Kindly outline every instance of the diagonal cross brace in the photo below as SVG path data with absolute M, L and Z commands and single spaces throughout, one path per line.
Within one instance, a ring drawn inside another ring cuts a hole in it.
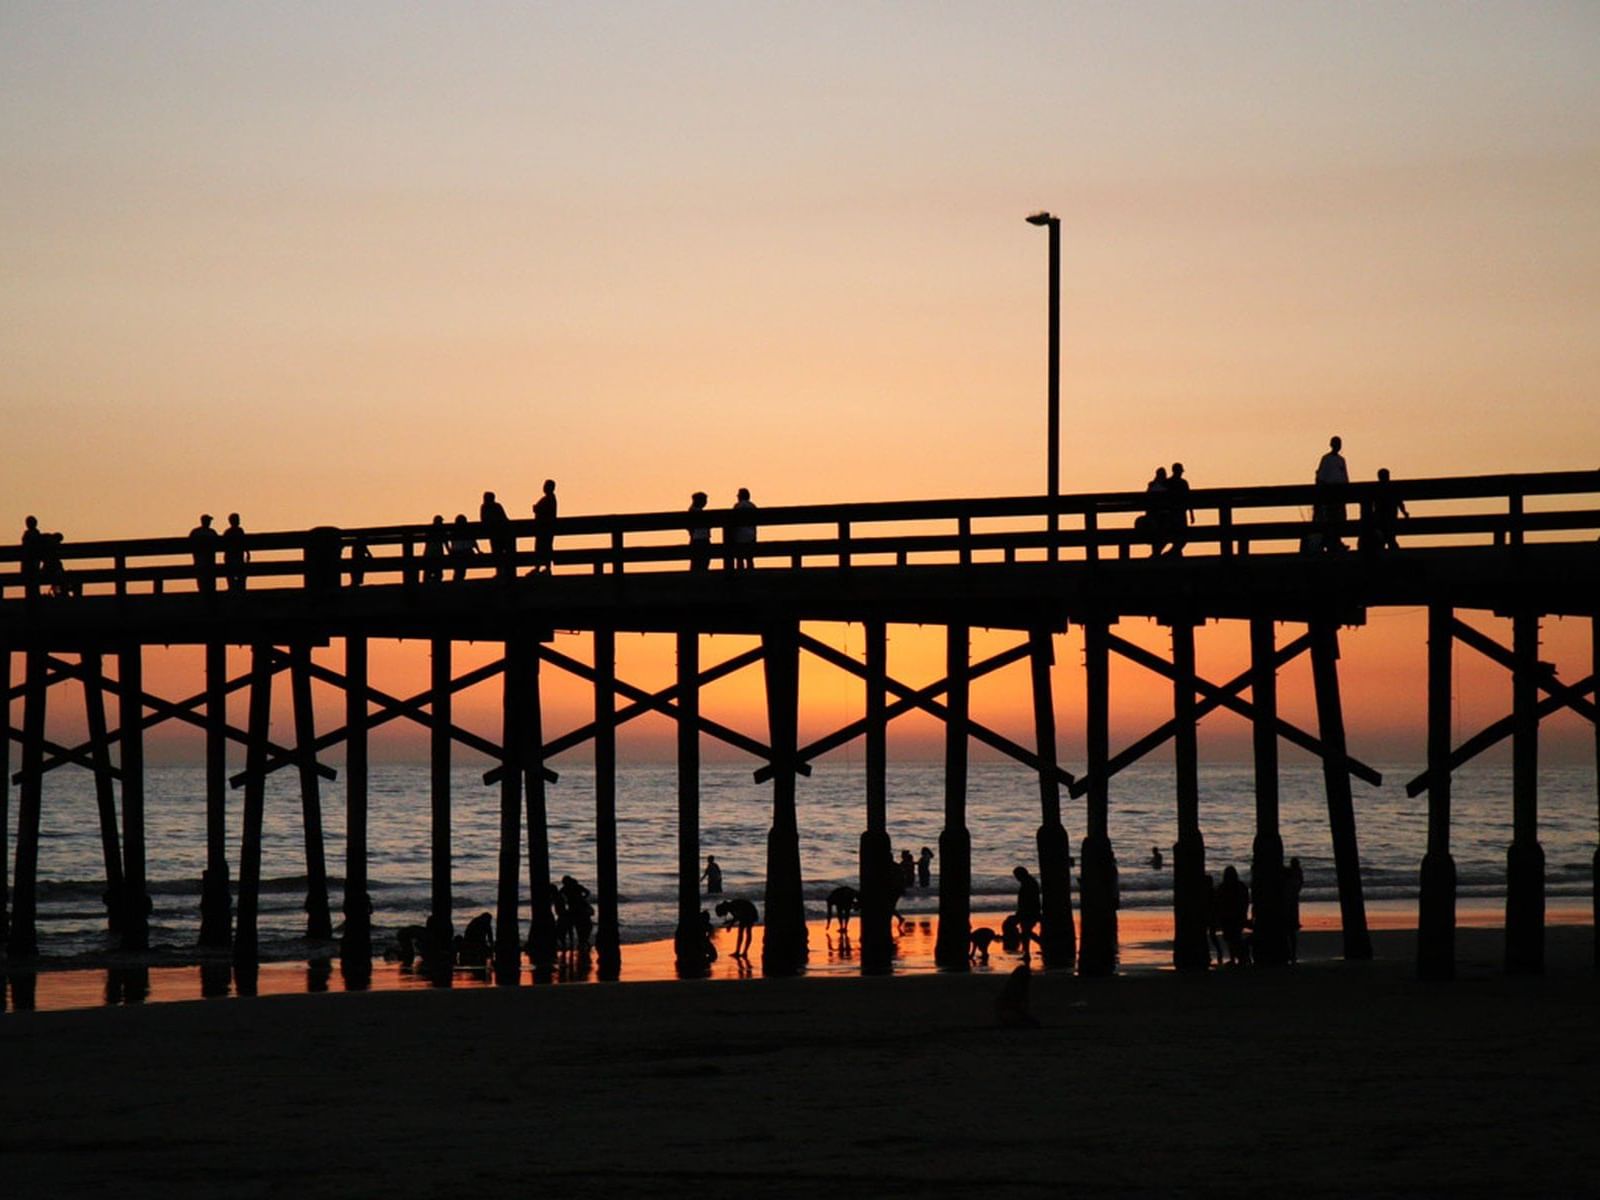
M 1451 752 L 1448 761 L 1448 770 L 1453 771 L 1512 734 L 1515 727 L 1515 715 L 1509 715 L 1484 728 Z M 1596 691 L 1597 683 L 1596 677 L 1591 675 L 1571 686 L 1562 688 L 1563 695 L 1551 695 L 1539 701 L 1535 707 L 1536 720 L 1570 706 L 1569 696 L 1582 697 Z M 1406 796 L 1415 798 L 1428 788 L 1431 772 L 1424 771 L 1406 784 Z
M 1157 748 L 1176 734 L 1177 720 L 1168 720 L 1115 755 L 1108 761 L 1105 773 L 1107 780 Z M 1200 701 L 1195 706 L 1194 719 L 1198 721 L 1224 704 L 1223 696 L 1236 696 L 1248 687 L 1254 671 L 1248 669 L 1221 686 L 1217 694 Z M 1277 670 L 1310 648 L 1312 639 L 1308 632 L 1276 650 L 1273 657 L 1273 669 Z M 1094 776 L 1084 776 L 1071 786 L 1071 794 L 1074 798 L 1082 796 L 1094 782 Z
M 1020 744 L 978 722 L 969 719 L 966 723 L 970 736 L 1037 771 L 1041 768 L 1037 755 Z M 885 689 L 910 706 L 921 709 L 942 720 L 948 720 L 948 709 L 931 695 L 948 689 L 948 680 L 941 681 L 936 692 L 929 694 L 929 689 L 914 689 L 890 676 L 884 676 Z M 807 635 L 800 635 L 800 645 L 815 656 L 865 680 L 869 677 L 866 667 L 838 650 Z M 1055 777 L 1062 785 L 1071 786 L 1074 776 L 1058 766 Z M 1015 662 L 1031 653 L 1030 643 L 1025 643 L 1013 650 Z M 967 673 L 969 681 L 976 676 L 970 666 Z M 990 670 L 999 668 L 991 665 Z
M 1537 687 L 1552 698 L 1561 700 L 1561 707 L 1567 707 L 1593 722 L 1600 720 L 1600 715 L 1595 705 L 1584 699 L 1582 693 L 1561 683 L 1556 677 L 1557 673 L 1554 664 L 1541 662 L 1535 680 Z M 1480 631 L 1457 618 L 1452 618 L 1451 624 L 1453 636 L 1514 674 L 1516 670 L 1513 652 Z
M 1208 698 L 1215 697 L 1221 706 L 1248 718 L 1253 718 L 1255 706 L 1196 675 L 1185 678 L 1169 663 L 1158 656 L 1116 635 L 1108 635 L 1110 649 L 1136 663 L 1179 684 L 1188 684 L 1194 687 L 1197 693 Z M 1320 739 L 1316 738 L 1281 718 L 1277 718 L 1272 725 L 1280 737 L 1320 758 L 1328 759 L 1329 755 Z M 1382 774 L 1347 754 L 1337 766 L 1373 786 L 1381 786 Z
M 695 687 L 702 687 L 763 659 L 763 650 L 758 647 L 743 652 L 697 675 L 694 682 Z M 674 684 L 617 710 L 613 718 L 613 727 L 624 724 L 650 712 L 656 711 L 655 702 L 675 700 L 679 691 L 678 684 Z M 595 738 L 596 724 L 592 722 L 559 736 L 546 743 L 542 751 L 543 758 L 548 759 Z M 503 772 L 503 767 L 495 767 L 484 774 L 485 785 L 498 782 Z M 593 669 L 590 667 L 589 680 L 594 681 Z M 561 663 L 551 662 L 561 668 Z

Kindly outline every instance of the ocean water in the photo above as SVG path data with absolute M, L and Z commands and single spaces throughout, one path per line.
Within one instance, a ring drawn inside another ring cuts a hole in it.
M 39 866 L 40 954 L 52 960 L 94 956 L 110 948 L 104 922 L 102 853 L 91 777 L 62 770 L 46 778 Z M 668 765 L 620 768 L 617 799 L 622 938 L 639 943 L 671 936 L 676 908 L 676 771 Z M 423 764 L 375 767 L 370 776 L 369 856 L 375 945 L 424 918 L 429 906 L 430 813 L 428 769 Z M 192 949 L 199 929 L 199 877 L 205 861 L 203 768 L 151 768 L 147 784 L 147 872 L 153 904 L 151 943 L 159 952 Z M 1036 777 L 1019 765 L 974 763 L 969 774 L 968 826 L 972 834 L 974 910 L 1005 911 L 1014 897 L 1013 866 L 1034 863 L 1038 807 Z M 829 889 L 856 880 L 858 839 L 864 824 L 864 776 L 859 763 L 824 762 L 799 782 L 798 801 L 804 886 L 818 918 Z M 1146 866 L 1153 844 L 1167 850 L 1176 839 L 1172 769 L 1154 762 L 1127 769 L 1112 782 L 1110 823 L 1125 908 L 1163 908 L 1170 904 L 1171 873 Z M 1385 768 L 1385 787 L 1353 785 L 1365 891 L 1369 901 L 1414 902 L 1426 833 L 1426 798 L 1406 799 L 1402 784 L 1417 768 Z M 710 765 L 702 770 L 700 853 L 718 856 L 727 894 L 762 899 L 771 786 L 754 784 L 749 768 Z M 263 959 L 302 959 L 318 948 L 304 940 L 305 871 L 298 788 L 286 772 L 269 785 L 264 833 L 260 934 Z M 1547 891 L 1553 907 L 1586 907 L 1596 840 L 1596 781 L 1593 767 L 1549 767 L 1540 772 L 1540 834 L 1547 858 Z M 1465 769 L 1455 777 L 1453 843 L 1463 904 L 1502 898 L 1511 820 L 1510 771 L 1493 765 Z M 453 775 L 453 904 L 458 928 L 476 912 L 495 909 L 499 795 L 481 782 L 481 768 L 461 767 Z M 1284 766 L 1279 776 L 1285 854 L 1299 856 L 1306 874 L 1305 901 L 1332 901 L 1336 890 L 1321 770 L 1316 764 Z M 1254 824 L 1252 768 L 1208 765 L 1201 774 L 1201 811 L 1209 870 L 1247 869 Z M 594 887 L 593 771 L 576 764 L 548 789 L 552 875 L 570 874 Z M 896 851 L 936 845 L 942 821 L 942 764 L 891 764 L 888 781 L 890 834 Z M 323 815 L 331 901 L 337 927 L 342 896 L 345 830 L 342 786 L 323 784 Z M 236 880 L 242 793 L 231 792 L 228 816 L 230 859 Z M 1075 845 L 1083 834 L 1083 801 L 1064 799 L 1065 820 Z M 937 911 L 937 887 L 908 894 L 905 913 Z

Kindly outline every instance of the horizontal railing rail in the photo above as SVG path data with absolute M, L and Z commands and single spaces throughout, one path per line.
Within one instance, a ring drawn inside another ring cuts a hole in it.
M 1405 480 L 1332 486 L 1290 485 L 1192 490 L 1175 510 L 1171 493 L 1159 498 L 1145 492 L 871 502 L 780 507 L 568 516 L 554 522 L 549 566 L 555 574 L 696 569 L 741 553 L 763 567 L 858 569 L 943 563 L 957 565 L 1058 561 L 1092 563 L 1149 554 L 1155 543 L 1182 543 L 1183 553 L 1224 556 L 1304 552 L 1320 539 L 1381 540 L 1381 523 L 1408 548 L 1472 545 L 1514 547 L 1533 541 L 1600 539 L 1600 470 Z M 46 593 L 119 595 L 227 589 L 230 575 L 247 587 L 299 587 L 316 590 L 371 584 L 429 585 L 525 573 L 538 563 L 535 521 L 517 519 L 493 536 L 477 521 L 464 527 L 477 552 L 460 558 L 449 551 L 458 528 L 415 524 L 252 533 L 232 543 L 248 560 L 231 564 L 228 544 L 213 540 L 198 559 L 190 537 L 45 542 L 31 554 L 18 544 L 0 547 L 0 598 Z M 1403 504 L 1411 515 L 1386 522 L 1374 514 L 1380 504 L 1388 512 Z M 690 527 L 708 528 L 714 541 L 691 543 Z M 754 530 L 754 542 L 730 541 L 730 530 Z M 496 535 L 510 551 L 496 551 Z

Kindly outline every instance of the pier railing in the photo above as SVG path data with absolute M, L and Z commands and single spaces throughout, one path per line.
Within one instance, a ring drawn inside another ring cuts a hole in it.
M 1600 538 L 1600 470 L 1404 480 L 1331 486 L 1308 485 L 1199 489 L 1187 493 L 1184 513 L 1144 491 L 1067 495 L 881 502 L 563 517 L 554 524 L 554 575 L 684 571 L 696 565 L 690 525 L 711 529 L 710 566 L 718 569 L 735 549 L 758 567 L 790 569 L 1124 561 L 1147 557 L 1154 541 L 1182 543 L 1184 555 L 1236 556 L 1307 553 L 1322 538 L 1338 537 L 1353 549 L 1374 533 L 1374 507 L 1403 504 L 1410 515 L 1391 524 L 1400 548 L 1511 547 L 1543 542 L 1594 542 Z M 0 599 L 56 590 L 66 595 L 131 595 L 197 590 L 209 572 L 218 591 L 236 573 L 248 588 L 331 588 L 359 585 L 430 585 L 432 580 L 487 579 L 503 571 L 527 572 L 535 563 L 533 520 L 516 520 L 510 526 L 511 555 L 492 553 L 489 532 L 477 521 L 465 527 L 478 552 L 460 559 L 449 552 L 457 527 L 418 524 L 250 533 L 235 544 L 249 555 L 243 567 L 226 566 L 222 541 L 211 542 L 214 568 L 198 565 L 190 537 L 47 543 L 43 563 L 31 564 L 20 544 L 0 548 Z M 735 527 L 753 527 L 755 542 L 730 546 L 728 531 Z

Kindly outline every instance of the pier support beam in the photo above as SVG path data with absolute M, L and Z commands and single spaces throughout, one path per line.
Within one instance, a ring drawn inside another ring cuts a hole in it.
M 519 682 L 522 743 L 520 749 L 526 805 L 529 884 L 530 888 L 530 926 L 527 944 L 529 959 L 537 974 L 552 969 L 557 953 L 554 915 L 549 900 L 552 885 L 550 864 L 546 780 L 544 772 L 541 678 L 541 660 L 533 645 L 520 638 L 516 643 L 516 660 L 507 658 L 507 671 Z
M 316 735 L 311 693 L 310 646 L 299 642 L 291 647 L 291 682 L 297 758 L 301 792 L 307 885 L 306 910 L 308 939 L 323 940 L 333 937 L 326 869 L 319 777 L 316 768 Z
M 1277 723 L 1277 672 L 1274 622 L 1269 618 L 1256 617 L 1250 621 L 1252 720 L 1256 821 L 1256 832 L 1252 847 L 1251 888 L 1253 907 L 1252 959 L 1259 965 L 1283 965 L 1289 959 L 1289 932 L 1286 926 L 1284 883 L 1284 852 L 1280 824 L 1279 767 Z
M 508 637 L 504 645 L 505 667 L 502 676 L 502 771 L 499 779 L 500 799 L 500 829 L 494 970 L 497 983 L 514 987 L 520 980 L 522 952 L 519 911 L 522 843 L 522 750 L 526 728 L 521 713 L 526 653 L 517 637 Z M 532 898 L 535 909 L 541 897 Z
M 142 696 L 142 646 L 134 642 L 120 648 L 118 672 L 121 691 L 119 696 L 120 762 L 122 782 L 123 856 L 122 949 L 132 951 L 148 950 L 148 921 L 151 905 L 147 890 L 146 865 L 144 774 L 144 732 Z
M 7 948 L 9 957 L 17 960 L 37 956 L 37 883 L 42 794 L 42 770 L 48 684 L 44 651 L 28 650 L 25 655 L 23 734 L 13 904 Z
M 346 804 L 346 849 L 343 938 L 341 944 L 341 959 L 347 972 L 353 969 L 359 974 L 364 965 L 370 972 L 372 904 L 369 891 L 368 868 L 368 802 L 369 764 L 368 707 L 366 693 L 368 678 L 368 643 L 365 635 L 345 635 L 345 716 L 346 740 L 345 788 Z
M 124 890 L 114 781 L 112 772 L 104 696 L 103 660 L 100 652 L 85 652 L 82 657 L 84 701 L 87 732 L 92 745 L 93 773 L 105 876 L 104 898 L 109 930 L 120 932 L 123 894 Z
M 226 947 L 231 939 L 232 905 L 226 837 L 227 771 L 226 757 L 227 731 L 226 695 L 227 691 L 226 646 L 217 640 L 205 644 L 205 681 L 206 843 L 206 866 L 202 874 L 200 946 L 214 948 Z
M 1534 612 L 1520 611 L 1512 615 L 1514 668 L 1512 676 L 1513 710 L 1513 840 L 1508 851 L 1505 968 L 1512 973 L 1538 973 L 1544 968 L 1545 855 L 1538 839 L 1538 664 L 1539 618 Z
M 803 966 L 809 956 L 796 811 L 796 751 L 798 747 L 799 629 L 796 623 L 786 622 L 771 627 L 762 635 L 770 746 L 773 766 L 773 814 L 768 839 L 765 922 L 762 955 L 763 972 L 771 974 L 791 973 Z
M 676 968 L 680 977 L 701 977 L 708 969 L 700 912 L 699 867 L 699 653 L 698 634 L 692 630 L 677 632 L 677 666 L 678 870 L 678 921 L 674 935 Z
M 5 736 L 0 738 L 0 791 L 0 944 L 7 944 L 10 934 L 10 804 L 11 768 L 9 731 L 12 727 L 10 716 L 10 700 L 12 684 L 12 652 L 9 644 L 0 633 L 0 683 L 4 688 L 5 702 L 0 707 L 0 713 L 5 719 Z
M 1427 706 L 1428 822 L 1426 851 L 1421 865 L 1417 959 L 1418 973 L 1423 979 L 1448 980 L 1455 975 L 1456 869 L 1450 850 L 1451 822 L 1451 711 L 1452 697 L 1453 611 L 1448 605 L 1432 605 L 1428 612 L 1428 693 Z
M 435 637 L 431 644 L 430 748 L 431 852 L 431 890 L 430 913 L 426 927 L 427 957 L 435 961 L 453 951 L 451 808 L 452 641 L 446 637 Z M 542 897 L 536 895 L 532 900 L 536 906 Z
M 890 897 L 891 845 L 887 829 L 886 679 L 887 629 L 882 621 L 868 621 L 865 626 L 865 748 L 866 828 L 859 842 L 861 961 L 864 973 L 883 973 L 891 967 L 895 946 L 891 930 L 892 906 Z
M 596 818 L 597 925 L 596 944 L 599 979 L 608 981 L 620 978 L 619 886 L 616 807 L 616 667 L 614 630 L 597 628 L 593 633 L 595 679 L 594 684 L 594 755 Z
M 1117 865 L 1108 835 L 1109 687 L 1109 624 L 1100 618 L 1084 623 L 1087 694 L 1086 723 L 1086 761 L 1091 783 L 1087 793 L 1086 834 L 1081 845 L 1081 943 L 1079 953 L 1079 973 L 1088 977 L 1114 974 L 1118 958 Z
M 1594 966 L 1600 970 L 1600 846 L 1597 846 L 1592 862 L 1592 918 L 1594 937 Z M 1600 680 L 1600 612 L 1591 618 L 1591 675 Z M 1600 718 L 1592 722 L 1595 747 L 1597 826 L 1600 826 Z M 3 917 L 3 897 L 0 897 L 0 917 Z M 0 805 L 0 815 L 3 815 L 3 805 Z M 0 891 L 3 891 L 3 881 L 0 881 Z
M 1344 959 L 1371 960 L 1372 948 L 1366 921 L 1350 777 L 1344 765 L 1347 747 L 1337 666 L 1339 651 L 1337 624 L 1327 619 L 1311 623 L 1313 677 L 1320 738 L 1324 746 L 1323 769 L 1341 911 Z
M 251 674 L 247 722 L 246 767 L 242 821 L 238 903 L 233 951 L 236 964 L 251 966 L 258 960 L 258 919 L 265 789 L 272 688 L 272 648 L 268 645 L 254 645 L 251 650 Z
M 1197 722 L 1195 694 L 1195 642 L 1193 622 L 1178 618 L 1171 623 L 1177 839 L 1173 852 L 1174 892 L 1174 930 L 1173 959 L 1176 969 L 1204 971 L 1210 967 L 1209 922 L 1209 897 L 1205 879 L 1206 853 L 1199 817 Z
M 1052 633 L 1047 627 L 1030 631 L 1030 655 L 1041 822 L 1036 835 L 1042 894 L 1041 955 L 1045 969 L 1073 970 L 1076 959 L 1076 934 L 1073 917 L 1070 840 L 1062 822 L 1051 670 L 1054 660 Z
M 947 626 L 947 711 L 945 721 L 945 786 L 944 827 L 939 837 L 939 918 L 935 949 L 936 965 L 947 971 L 965 971 L 969 969 L 970 921 L 971 843 L 966 818 L 968 773 L 969 657 L 969 627 L 961 623 Z

